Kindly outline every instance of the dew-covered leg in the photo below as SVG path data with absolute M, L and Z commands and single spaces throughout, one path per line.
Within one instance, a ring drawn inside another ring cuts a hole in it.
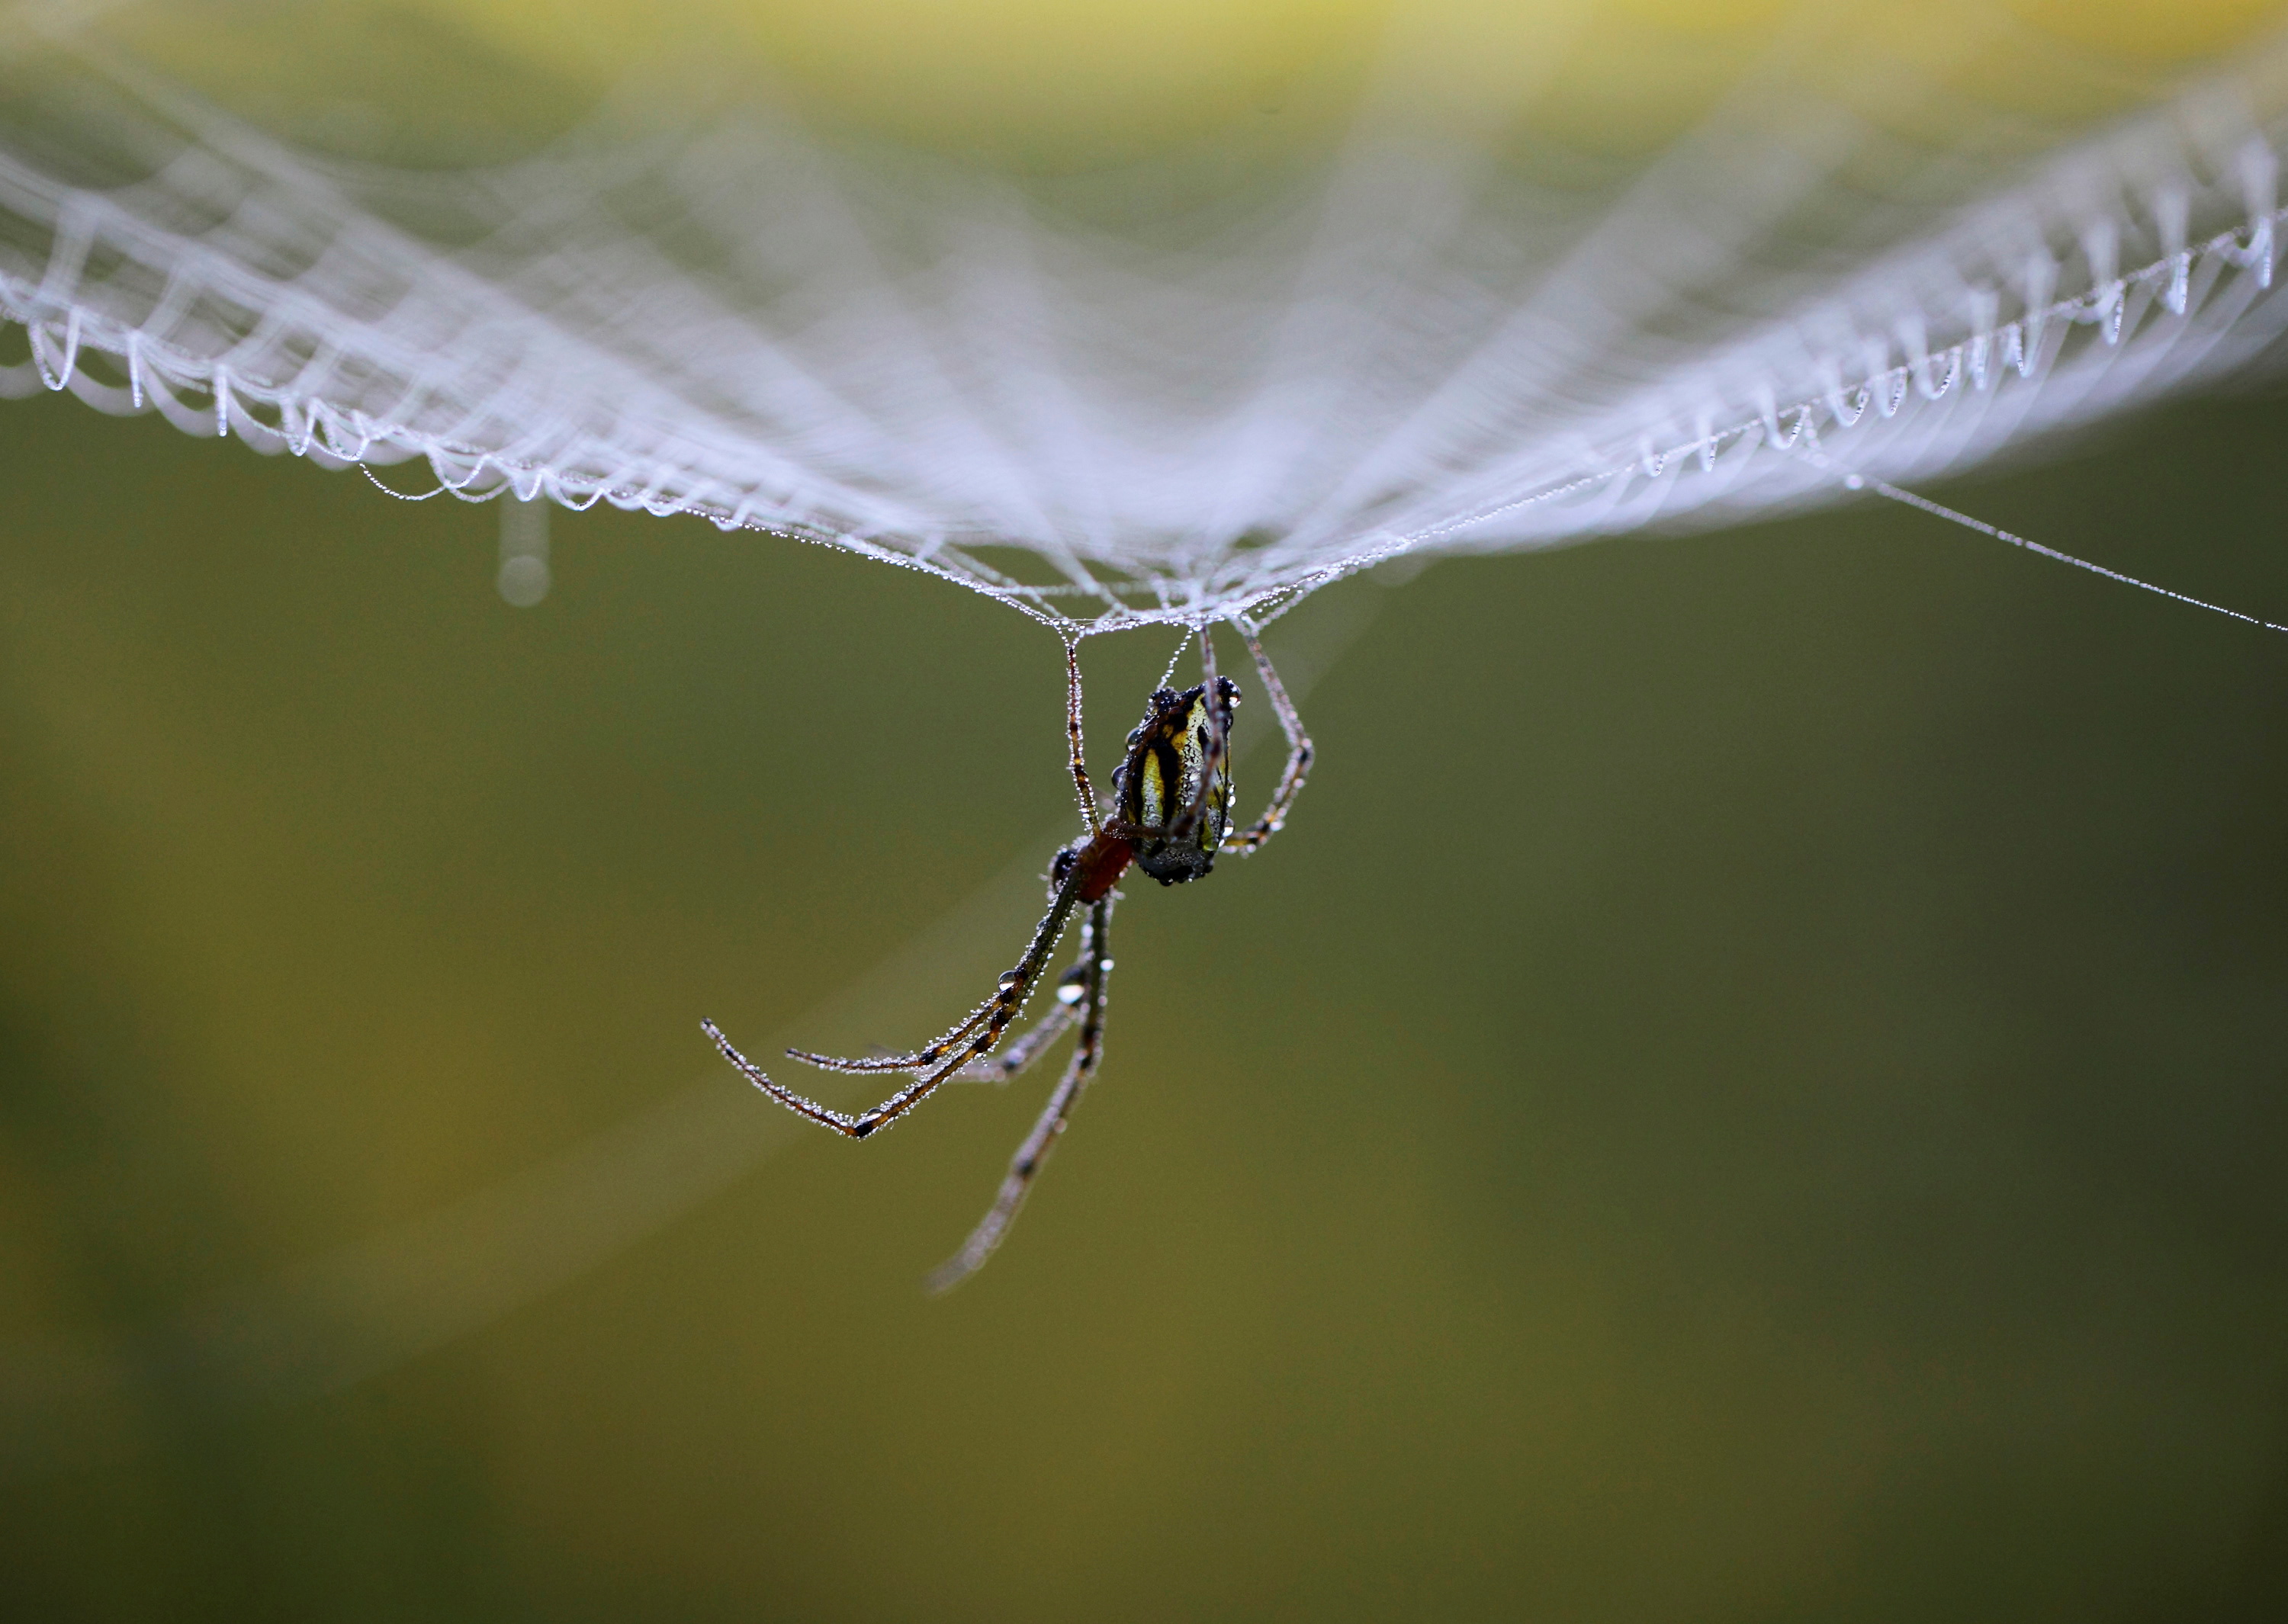
M 1281 829 L 1314 760 L 1314 748 L 1294 705 L 1251 626 L 1241 621 L 1237 626 L 1257 666 L 1268 699 L 1290 746 L 1290 755 L 1274 795 L 1264 814 L 1251 828 L 1226 840 L 1222 850 L 1249 855 Z
M 1099 810 L 1085 765 L 1083 725 L 1083 693 L 1076 641 L 1066 644 L 1069 683 L 1067 726 L 1069 743 L 1069 761 L 1085 833 L 1093 836 L 1100 824 Z
M 997 1039 L 1005 1018 L 989 1023 L 986 1034 L 974 1039 L 938 1066 L 920 1073 L 915 1081 L 870 1109 L 854 1115 L 833 1110 L 776 1083 L 733 1046 L 711 1021 L 703 1020 L 703 1028 L 728 1061 L 758 1089 L 802 1117 L 854 1139 L 863 1139 L 902 1118 L 932 1093 L 973 1057 Z
M 907 1054 L 851 1058 L 789 1049 L 788 1056 L 823 1070 L 849 1073 L 923 1073 L 960 1050 L 963 1055 L 957 1066 L 998 1042 L 1000 1036 L 1025 1002 L 1075 908 L 1082 875 L 1076 868 L 1057 892 L 1017 966 L 1002 977 L 996 994 L 980 1004 L 960 1023 L 922 1049 Z
M 913 1072 L 917 1080 L 866 1112 L 853 1115 L 824 1106 L 778 1084 L 739 1052 L 710 1020 L 702 1026 L 727 1059 L 760 1090 L 806 1119 L 854 1138 L 864 1138 L 905 1114 L 958 1070 L 997 1044 L 1038 978 L 1075 905 L 1082 876 L 1077 869 L 1061 887 L 1018 966 L 1003 976 L 997 993 L 944 1038 L 915 1055 L 858 1061 L 789 1050 L 790 1054 L 827 1069 L 852 1073 Z
M 1002 1052 L 972 1061 L 953 1075 L 952 1081 L 1005 1083 L 1029 1068 L 1078 1018 L 1085 978 L 1086 963 L 1076 963 L 1061 977 L 1057 985 L 1057 1002 L 1036 1026 L 1014 1040 Z
M 1080 1004 L 1081 1031 L 1065 1072 L 1035 1126 L 1015 1154 L 994 1202 L 956 1255 L 928 1276 L 928 1287 L 933 1294 L 948 1291 L 981 1268 L 997 1248 L 1029 1193 L 1029 1186 L 1068 1121 L 1076 1103 L 1092 1078 L 1100 1058 L 1107 981 L 1112 963 L 1105 955 L 1111 898 L 1095 904 L 1089 922 L 1091 948 Z
M 1035 1026 L 1019 1037 L 1002 1053 L 972 1061 L 954 1075 L 954 1080 L 1005 1083 L 1029 1068 L 1081 1014 L 1089 980 L 1098 963 L 1097 911 L 1092 907 L 1083 926 L 1083 939 L 1079 955 L 1056 982 L 1053 1006 Z M 1106 971 L 1112 968 L 1108 960 L 1101 965 Z
M 878 1053 L 863 1058 L 838 1057 L 790 1048 L 784 1052 L 790 1058 L 822 1070 L 847 1073 L 868 1074 L 919 1073 L 931 1067 L 957 1043 L 973 1034 L 978 1026 L 988 1019 L 997 1006 L 997 999 L 989 999 L 975 1008 L 959 1025 L 945 1033 L 921 1050 L 904 1054 Z
M 711 1020 L 703 1019 L 702 1027 L 721 1053 L 753 1086 L 804 1118 L 856 1139 L 867 1137 L 880 1124 L 878 1119 L 880 1109 L 854 1117 L 822 1105 L 776 1083 L 735 1047 Z

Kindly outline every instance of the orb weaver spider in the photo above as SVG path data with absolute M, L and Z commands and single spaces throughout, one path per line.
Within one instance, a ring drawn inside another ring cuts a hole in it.
M 1237 623 L 1290 747 L 1286 765 L 1263 816 L 1236 835 L 1230 831 L 1231 780 L 1227 744 L 1240 686 L 1217 672 L 1212 639 L 1201 629 L 1202 683 L 1189 690 L 1156 689 L 1113 776 L 1113 814 L 1102 816 L 1084 763 L 1078 644 L 1067 643 L 1069 764 L 1085 834 L 1056 852 L 1048 874 L 1050 905 L 1016 966 L 1000 977 L 996 991 L 941 1036 L 912 1053 L 853 1059 L 790 1049 L 789 1056 L 822 1069 L 844 1073 L 910 1073 L 915 1080 L 869 1110 L 852 1115 L 823 1106 L 775 1081 L 741 1053 L 711 1020 L 701 1024 L 724 1057 L 763 1092 L 799 1115 L 854 1139 L 863 1139 L 902 1118 L 949 1080 L 1005 1082 L 1024 1072 L 1076 1021 L 1080 1029 L 1066 1070 L 1033 1128 L 1017 1151 L 994 1201 L 957 1253 L 930 1276 L 930 1289 L 942 1293 L 976 1271 L 997 1247 L 1101 1059 L 1107 980 L 1114 963 L 1106 952 L 1116 883 L 1132 863 L 1164 886 L 1204 878 L 1219 854 L 1251 855 L 1283 827 L 1315 754 L 1297 711 L 1251 626 Z M 1071 916 L 1085 907 L 1079 956 L 1055 983 L 1055 1007 L 1000 1056 L 992 1053 L 1035 989 Z

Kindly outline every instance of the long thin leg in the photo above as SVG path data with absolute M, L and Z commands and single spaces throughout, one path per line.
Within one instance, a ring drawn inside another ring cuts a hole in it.
M 1226 840 L 1222 850 L 1249 856 L 1281 829 L 1313 764 L 1315 750 L 1296 709 L 1251 628 L 1244 620 L 1235 623 L 1257 666 L 1271 705 L 1290 745 L 1290 755 L 1275 793 L 1264 814 L 1249 828 Z
M 1057 998 L 1035 1026 L 999 1053 L 973 1060 L 949 1077 L 949 1081 L 1007 1081 L 1027 1071 L 1080 1017 L 1080 1001 L 1087 989 L 1089 965 L 1095 955 L 1092 912 L 1080 928 L 1080 955 L 1057 980 Z M 893 1057 L 867 1057 L 866 1064 L 882 1061 L 899 1064 Z M 898 1066 L 902 1071 L 926 1072 L 926 1066 Z M 901 1059 L 921 1059 L 917 1055 Z
M 790 1054 L 827 1069 L 849 1072 L 914 1071 L 917 1080 L 868 1111 L 852 1116 L 820 1105 L 774 1081 L 736 1050 L 710 1020 L 702 1026 L 721 1052 L 754 1086 L 805 1118 L 854 1138 L 863 1138 L 903 1116 L 971 1060 L 992 1049 L 1021 1008 L 1076 904 L 1081 876 L 1077 870 L 1061 889 L 1018 966 L 1004 975 L 997 994 L 945 1038 L 914 1056 L 857 1061 L 789 1050 Z
M 936 1069 L 923 1072 L 916 1081 L 871 1109 L 854 1115 L 834 1111 L 775 1082 L 735 1048 L 711 1021 L 703 1019 L 703 1028 L 726 1058 L 760 1090 L 803 1117 L 854 1139 L 863 1139 L 902 1117 L 932 1093 L 976 1051 L 974 1048 L 964 1049 Z
M 1067 726 L 1070 772 L 1075 781 L 1077 801 L 1086 833 L 1095 835 L 1100 822 L 1099 809 L 1086 769 L 1084 746 L 1082 681 L 1077 655 L 1077 642 L 1066 643 L 1069 680 Z
M 1081 1032 L 1066 1070 L 1037 1123 L 1017 1151 L 993 1203 L 957 1254 L 928 1276 L 927 1288 L 935 1295 L 949 1290 L 980 1268 L 997 1248 L 1028 1195 L 1029 1187 L 1100 1061 L 1106 985 L 1111 964 L 1104 954 L 1111 898 L 1094 905 L 1090 922 L 1092 953 L 1084 987 Z
M 962 1021 L 922 1049 L 907 1054 L 850 1058 L 792 1049 L 786 1051 L 790 1057 L 823 1070 L 850 1073 L 922 1073 L 935 1066 L 982 1026 L 993 1027 L 992 1040 L 982 1047 L 990 1048 L 1029 995 L 1075 907 L 1080 876 L 1076 872 L 1057 892 L 1017 966 L 1002 976 L 996 994 L 974 1008 Z M 965 1061 L 981 1050 L 973 1047 L 964 1056 Z
M 1029 1069 L 1077 1018 L 1089 949 L 1084 942 L 1082 957 L 1058 979 L 1056 1000 L 1042 1019 L 997 1054 L 969 1061 L 948 1081 L 1005 1083 Z M 918 1074 L 928 1064 L 907 1065 L 906 1060 L 920 1060 L 920 1056 L 895 1057 L 877 1054 L 862 1062 L 848 1062 L 848 1066 L 882 1065 Z M 806 1059 L 799 1051 L 789 1051 Z

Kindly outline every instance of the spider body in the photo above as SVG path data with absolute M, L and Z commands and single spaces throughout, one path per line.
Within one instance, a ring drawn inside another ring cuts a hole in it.
M 1113 777 L 1113 816 L 1101 816 L 1084 763 L 1077 646 L 1067 644 L 1069 764 L 1086 835 L 1058 851 L 1049 870 L 1050 906 L 1019 962 L 966 1018 L 931 1043 L 910 1053 L 856 1060 L 790 1049 L 789 1056 L 824 1069 L 846 1073 L 908 1073 L 915 1079 L 870 1110 L 852 1115 L 819 1105 L 775 1082 L 736 1050 L 711 1020 L 701 1024 L 725 1058 L 762 1091 L 798 1114 L 852 1138 L 863 1139 L 902 1118 L 948 1080 L 1006 1081 L 1027 1068 L 1070 1026 L 1080 1027 L 1072 1056 L 1043 1113 L 1013 1160 L 995 1202 L 959 1252 L 931 1278 L 934 1289 L 946 1289 L 976 1270 L 996 1248 L 1101 1057 L 1108 924 L 1119 879 L 1132 863 L 1165 886 L 1205 877 L 1219 852 L 1251 853 L 1278 831 L 1312 762 L 1313 746 L 1251 626 L 1238 624 L 1290 746 L 1288 763 L 1269 805 L 1254 825 L 1235 836 L 1229 831 L 1230 784 L 1227 742 L 1239 686 L 1216 673 L 1212 645 L 1204 627 L 1200 634 L 1204 682 L 1188 690 L 1157 689 Z M 1076 963 L 1057 980 L 1055 1000 L 1046 1015 L 999 1057 L 992 1055 L 1044 974 L 1058 940 L 1075 913 L 1084 910 L 1083 945 Z
M 1162 687 L 1151 695 L 1146 717 L 1127 737 L 1127 754 L 1112 779 L 1119 826 L 1148 832 L 1136 841 L 1135 862 L 1147 874 L 1166 886 L 1206 877 L 1228 832 L 1232 789 L 1227 754 L 1219 742 L 1227 739 L 1240 689 L 1230 678 L 1219 677 L 1212 681 L 1217 701 L 1211 705 L 1207 682 L 1181 693 Z
M 1227 756 L 1216 740 L 1227 737 L 1240 688 L 1227 677 L 1217 683 L 1219 702 L 1212 715 L 1205 683 L 1181 693 L 1164 687 L 1151 694 L 1144 719 L 1127 736 L 1124 759 L 1113 775 L 1115 816 L 1096 826 L 1087 839 L 1061 849 L 1050 867 L 1049 894 L 1053 900 L 1069 878 L 1077 875 L 1076 899 L 1092 905 L 1108 895 L 1132 862 L 1165 886 L 1205 876 L 1228 832 L 1231 781 Z M 1188 823 L 1181 816 L 1187 807 L 1195 809 Z

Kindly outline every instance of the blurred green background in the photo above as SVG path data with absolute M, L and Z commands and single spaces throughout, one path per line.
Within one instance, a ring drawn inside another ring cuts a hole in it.
M 0 1584 L 22 1619 L 2270 1619 L 2288 1604 L 2287 643 L 1875 505 L 1705 537 L 1633 540 L 1344 583 L 1279 623 L 1322 763 L 1283 837 L 1191 889 L 1129 888 L 1106 1066 L 1007 1248 L 948 1301 L 918 1288 L 980 1212 L 1047 1082 L 957 1089 L 862 1147 L 793 1124 L 711 1058 L 700 1015 L 751 1045 L 910 1043 L 982 993 L 1037 913 L 1037 875 L 1068 818 L 1054 639 L 981 598 L 815 547 L 610 511 L 555 517 L 553 595 L 521 611 L 495 595 L 496 509 L 389 502 L 364 482 L 46 399 L 0 408 Z M 2270 616 L 2288 612 L 2275 481 L 2288 405 L 2271 397 L 2174 406 L 2050 464 L 1945 490 L 1986 519 Z M 1087 646 L 1099 773 L 1169 653 L 1157 633 Z M 1262 703 L 1244 707 L 1243 801 L 1266 793 L 1278 757 Z

